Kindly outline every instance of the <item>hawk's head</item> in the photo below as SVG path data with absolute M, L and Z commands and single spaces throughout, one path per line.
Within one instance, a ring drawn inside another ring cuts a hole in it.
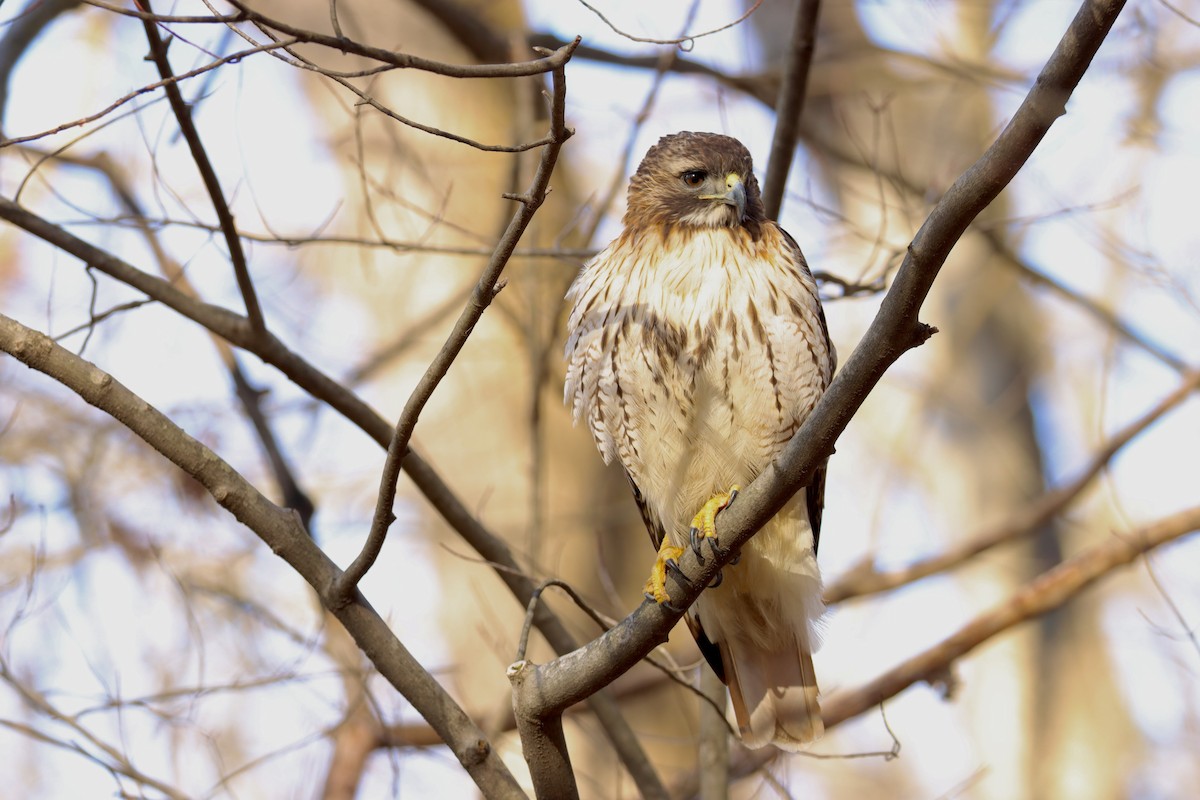
M 753 174 L 751 155 L 742 143 L 734 138 L 714 133 L 682 132 L 662 137 L 646 154 L 630 183 L 625 220 L 627 228 L 656 223 L 672 226 L 719 227 L 755 226 L 766 218 L 757 182 Z

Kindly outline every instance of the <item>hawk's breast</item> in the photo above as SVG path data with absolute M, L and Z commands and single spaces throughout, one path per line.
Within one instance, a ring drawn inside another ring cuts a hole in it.
M 585 267 L 567 296 L 575 302 L 568 328 L 566 396 L 578 421 L 585 418 L 606 461 L 617 458 L 627 470 L 672 539 L 684 538 L 693 512 L 716 491 L 751 481 L 776 455 L 807 416 L 831 378 L 832 363 L 814 283 L 798 250 L 774 223 L 765 223 L 757 240 L 742 228 L 629 229 Z

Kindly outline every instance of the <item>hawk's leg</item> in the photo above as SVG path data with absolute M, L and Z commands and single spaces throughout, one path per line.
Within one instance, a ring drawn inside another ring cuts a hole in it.
M 726 492 L 721 492 L 710 498 L 693 518 L 690 529 L 690 544 L 698 559 L 703 563 L 702 542 L 708 538 L 715 554 L 719 549 L 719 542 L 715 525 L 717 515 L 732 503 L 741 490 L 741 486 L 735 485 Z M 719 572 L 708 588 L 714 588 L 720 585 L 723 579 L 723 573 Z M 737 556 L 730 563 L 737 563 Z
M 665 604 L 672 608 L 665 584 L 668 571 L 674 572 L 679 580 L 686 583 L 687 579 L 679 569 L 677 560 L 684 552 L 683 548 L 671 545 L 668 539 L 664 537 L 658 551 L 658 556 L 643 590 L 644 596 L 661 604 Z

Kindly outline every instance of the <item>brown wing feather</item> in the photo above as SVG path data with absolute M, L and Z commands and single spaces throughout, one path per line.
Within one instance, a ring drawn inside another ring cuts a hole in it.
M 823 512 L 826 477 L 826 467 L 822 467 L 814 471 L 812 479 L 806 489 L 806 503 L 810 526 L 813 534 L 813 544 L 814 554 L 818 551 Z
M 626 470 L 625 474 L 633 493 L 634 499 L 655 549 L 659 549 L 665 537 L 665 531 L 660 521 L 654 516 L 643 495 L 630 473 Z

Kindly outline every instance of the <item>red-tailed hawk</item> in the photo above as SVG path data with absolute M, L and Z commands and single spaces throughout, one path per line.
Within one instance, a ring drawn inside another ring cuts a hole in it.
M 630 184 L 622 234 L 585 266 L 567 295 L 574 305 L 569 319 L 565 397 L 578 421 L 585 420 L 605 461 L 621 461 L 660 557 L 645 590 L 660 603 L 670 601 L 662 581 L 684 546 L 700 547 L 692 515 L 703 507 L 695 526 L 712 533 L 711 517 L 732 499 L 727 490 L 752 481 L 778 454 L 810 413 L 831 379 L 836 362 L 814 280 L 796 242 L 765 214 L 749 152 L 739 141 L 719 134 L 684 132 L 664 137 L 646 154 Z M 688 623 L 712 669 L 727 683 L 743 741 L 752 748 L 772 744 L 791 751 L 823 733 L 811 654 L 818 638 L 814 627 L 823 610 L 816 552 L 824 495 L 824 469 L 746 545 L 740 556 L 689 610 Z

